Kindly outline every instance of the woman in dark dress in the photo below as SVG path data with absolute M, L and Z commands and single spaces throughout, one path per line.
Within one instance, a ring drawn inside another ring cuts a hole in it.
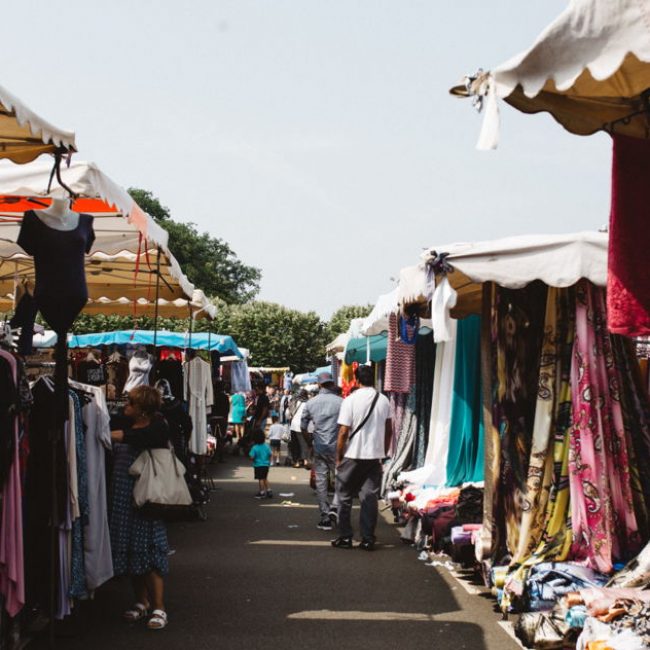
M 168 624 L 163 598 L 163 578 L 169 572 L 168 555 L 169 549 L 164 521 L 144 518 L 133 505 L 133 494 L 134 478 L 127 472 L 142 450 L 167 447 L 169 443 L 169 429 L 165 420 L 159 413 L 161 406 L 161 396 L 155 388 L 143 385 L 130 390 L 124 413 L 130 424 L 110 432 L 114 445 L 114 465 L 111 495 L 110 532 L 115 575 L 127 575 L 131 577 L 136 601 L 133 606 L 124 612 L 124 618 L 129 621 L 138 621 L 150 616 L 147 625 L 149 629 L 162 629 Z

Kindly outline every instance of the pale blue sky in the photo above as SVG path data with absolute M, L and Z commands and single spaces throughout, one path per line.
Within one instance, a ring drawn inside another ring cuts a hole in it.
M 171 210 L 175 219 L 190 221 L 229 242 L 240 258 L 263 269 L 261 298 L 327 316 L 341 304 L 374 302 L 379 294 L 390 290 L 401 267 L 416 263 L 422 248 L 430 245 L 529 233 L 567 232 L 597 228 L 608 221 L 611 143 L 603 134 L 583 139 L 564 132 L 548 115 L 526 116 L 503 104 L 501 145 L 497 152 L 477 152 L 474 147 L 482 121 L 469 102 L 449 97 L 447 90 L 467 72 L 493 67 L 528 46 L 567 2 L 396 0 L 137 0 L 68 0 L 61 2 L 22 0 L 4 7 L 5 28 L 0 44 L 4 64 L 0 83 L 55 125 L 76 130 L 80 160 L 92 160 L 119 183 L 151 189 Z

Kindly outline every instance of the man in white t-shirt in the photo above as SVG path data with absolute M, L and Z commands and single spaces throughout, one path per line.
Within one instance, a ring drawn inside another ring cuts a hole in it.
M 337 466 L 336 485 L 339 508 L 339 537 L 332 541 L 332 546 L 339 548 L 352 548 L 351 508 L 353 499 L 358 495 L 361 506 L 360 524 L 362 539 L 360 546 L 363 550 L 373 550 L 375 543 L 375 531 L 378 515 L 378 502 L 382 476 L 382 461 L 388 454 L 392 431 L 389 400 L 373 388 L 374 380 L 372 368 L 368 366 L 358 366 L 355 375 L 361 387 L 344 400 L 339 415 L 339 432 L 337 444 Z

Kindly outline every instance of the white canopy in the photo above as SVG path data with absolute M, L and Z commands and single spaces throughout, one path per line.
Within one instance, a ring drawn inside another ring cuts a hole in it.
M 547 111 L 568 131 L 582 135 L 589 135 L 647 106 L 642 94 L 650 88 L 650 0 L 572 0 L 566 10 L 542 32 L 531 48 L 488 72 L 466 80 L 466 85 L 452 89 L 453 94 L 487 96 L 486 113 L 478 149 L 496 148 L 499 136 L 499 122 L 497 98 L 502 98 L 519 110 L 528 113 Z M 639 137 L 646 137 L 645 120 L 632 120 L 629 124 L 617 123 L 615 131 Z
M 93 250 L 111 254 L 127 250 L 137 253 L 140 234 L 153 246 L 168 247 L 168 233 L 147 214 L 143 212 L 127 191 L 101 171 L 94 162 L 75 161 L 68 167 L 61 166 L 61 179 L 79 197 L 99 199 L 105 202 L 110 210 L 103 210 L 101 224 Z M 0 162 L 0 197 L 26 197 L 41 198 L 67 197 L 67 192 L 53 180 L 49 193 L 48 189 L 52 169 L 50 163 L 37 161 L 26 165 L 15 165 L 9 162 Z M 4 249 L 0 253 L 0 257 L 10 257 L 11 253 Z M 9 238 L 2 229 L 2 240 Z M 35 204 L 31 207 L 37 209 L 42 206 Z M 132 228 L 125 228 L 125 220 Z M 0 202 L 0 213 L 2 213 L 2 202 Z M 130 231 L 131 235 L 124 234 Z
M 81 197 L 74 207 L 94 216 L 95 241 L 86 262 L 86 276 L 90 298 L 95 301 L 116 300 L 129 303 L 133 309 L 133 300 L 143 300 L 148 303 L 155 299 L 155 280 L 159 253 L 161 278 L 159 298 L 168 301 L 182 299 L 185 305 L 194 298 L 194 288 L 167 247 L 168 235 L 150 216 L 143 212 L 126 191 L 99 170 L 93 163 L 77 162 L 61 171 L 63 181 Z M 48 193 L 51 165 L 38 162 L 18 166 L 5 162 L 0 164 L 0 296 L 6 297 L 13 294 L 15 281 L 34 276 L 33 260 L 16 243 L 24 209 L 40 208 L 39 199 L 66 196 L 65 191 L 54 182 Z M 96 311 L 103 307 L 102 303 L 94 302 Z
M 392 313 L 398 311 L 398 289 L 397 287 L 390 292 L 380 296 L 370 314 L 363 320 L 360 330 L 361 334 L 365 336 L 372 336 L 384 332 L 388 330 L 388 316 Z
M 4 88 L 0 86 L 0 158 L 8 158 L 17 163 L 27 163 L 44 153 L 52 153 L 63 150 L 76 150 L 74 133 L 62 130 L 52 125 L 32 111 L 16 97 Z
M 521 288 L 536 280 L 540 280 L 549 286 L 566 287 L 576 284 L 582 277 L 599 286 L 606 286 L 608 234 L 599 232 L 580 232 L 573 234 L 549 235 L 527 235 L 474 243 L 460 243 L 429 248 L 422 256 L 423 260 L 419 265 L 403 269 L 400 276 L 399 303 L 405 305 L 430 300 L 432 287 L 428 282 L 428 264 L 440 255 L 447 252 L 446 261 L 454 269 L 448 276 L 450 283 L 459 293 L 457 308 L 459 313 L 466 313 L 480 309 L 481 283 L 491 281 L 508 288 Z

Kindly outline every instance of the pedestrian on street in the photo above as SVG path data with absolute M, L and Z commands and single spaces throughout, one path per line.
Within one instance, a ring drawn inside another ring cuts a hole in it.
M 254 478 L 258 480 L 259 490 L 255 497 L 259 499 L 264 498 L 271 498 L 273 495 L 269 487 L 268 476 L 271 460 L 272 452 L 270 447 L 265 441 L 265 436 L 263 431 L 257 431 L 254 435 L 254 444 L 251 449 L 249 455 L 253 462 L 254 472 Z
M 313 454 L 313 465 L 315 476 L 315 483 L 320 514 L 320 520 L 317 527 L 322 530 L 332 530 L 333 524 L 338 520 L 336 494 L 330 507 L 328 498 L 329 476 L 335 476 L 339 412 L 343 401 L 336 393 L 332 375 L 326 371 L 318 375 L 317 379 L 320 390 L 317 396 L 305 403 L 301 418 L 301 431 Z M 313 426 L 313 432 L 309 431 L 310 422 Z
M 234 393 L 230 399 L 230 415 L 229 419 L 230 423 L 233 427 L 233 439 L 242 439 L 244 432 L 244 426 L 246 411 L 245 397 L 243 393 Z
M 308 399 L 308 394 L 306 390 L 301 389 L 291 402 L 289 407 L 290 429 L 291 434 L 290 449 L 294 468 L 304 467 L 308 467 L 308 447 L 301 430 L 301 423 L 302 413 L 304 406 Z
M 163 580 L 169 569 L 168 556 L 169 549 L 165 523 L 161 520 L 146 519 L 133 504 L 133 490 L 135 479 L 129 473 L 129 468 L 143 450 L 168 447 L 170 440 L 169 426 L 160 413 L 161 397 L 157 389 L 143 384 L 130 390 L 124 413 L 124 423 L 111 428 L 111 437 L 114 444 L 114 465 L 111 494 L 110 534 L 112 555 L 115 575 L 130 575 L 135 596 L 135 602 L 122 616 L 130 623 L 148 618 L 148 629 L 157 630 L 166 627 L 168 620 L 163 598 Z
M 285 426 L 279 423 L 279 419 L 278 415 L 272 415 L 272 424 L 269 430 L 269 442 L 272 452 L 273 462 L 276 466 L 280 466 L 281 446 L 282 440 L 285 433 Z
M 362 539 L 359 547 L 364 550 L 373 550 L 375 545 L 375 531 L 378 515 L 378 502 L 382 476 L 382 460 L 387 456 L 392 434 L 389 401 L 384 395 L 375 390 L 373 371 L 370 366 L 359 366 L 354 374 L 361 387 L 343 401 L 338 419 L 339 429 L 336 455 L 337 459 L 336 489 L 339 509 L 339 535 L 331 544 L 336 548 L 352 548 L 351 508 L 353 499 L 358 496 L 361 504 L 360 523 Z

